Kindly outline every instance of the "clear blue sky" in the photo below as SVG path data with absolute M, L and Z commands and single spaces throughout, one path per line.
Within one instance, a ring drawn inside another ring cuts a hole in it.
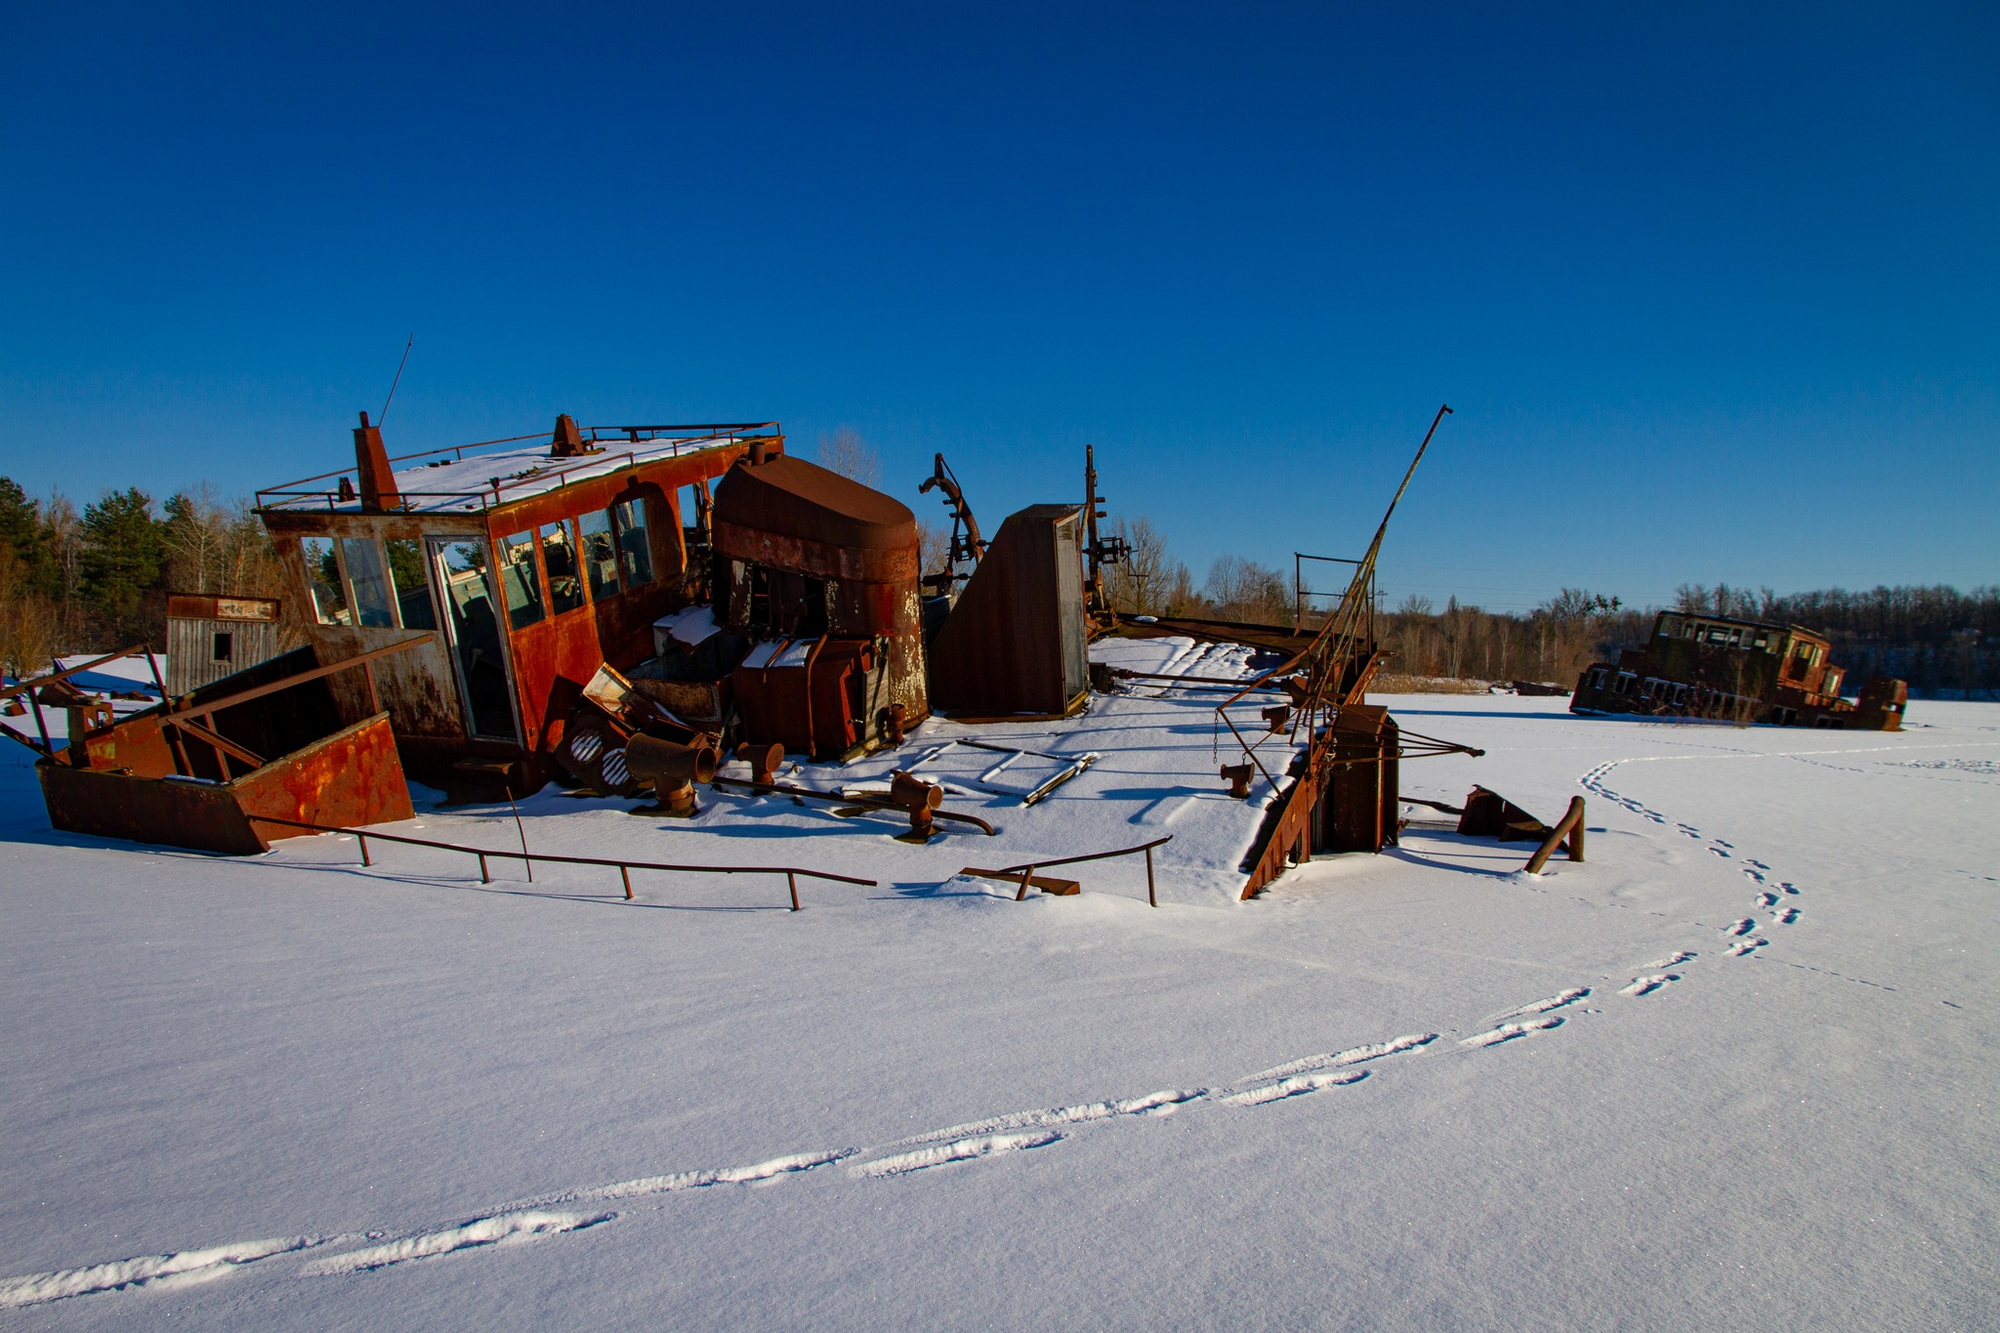
M 890 489 L 935 520 L 914 484 L 945 450 L 988 527 L 1024 503 L 1079 498 L 1082 445 L 1094 442 L 1113 512 L 1151 516 L 1199 576 L 1224 551 L 1288 567 L 1292 550 L 1357 554 L 1438 402 L 1454 405 L 1384 549 L 1386 589 L 1527 607 L 1566 583 L 1656 602 L 1683 580 L 1810 587 L 2000 579 L 2000 7 L 1959 5 L 826 6 L 11 5 L 0 10 L 0 473 L 87 501 L 109 484 L 165 493 L 205 478 L 230 495 L 342 464 L 356 410 L 379 410 L 407 334 L 417 343 L 387 425 L 393 451 L 546 428 L 559 410 L 590 423 L 779 418 L 803 453 L 825 432 L 851 425 L 883 454 Z

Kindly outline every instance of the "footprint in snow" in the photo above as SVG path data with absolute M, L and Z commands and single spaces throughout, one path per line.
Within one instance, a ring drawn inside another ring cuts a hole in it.
M 1756 936 L 1741 940 L 1732 946 L 1725 952 L 1730 956 L 1740 957 L 1749 955 L 1759 948 L 1768 944 L 1768 940 Z
M 1636 998 L 1652 994 L 1667 985 L 1682 980 L 1679 973 L 1662 973 L 1637 977 L 1628 985 L 1620 990 L 1619 994 Z
M 1508 1023 L 1461 1040 L 1460 1046 L 1483 1048 L 1514 1040 L 1537 1031 L 1551 1029 L 1563 1025 L 1566 1020 L 1561 1016 L 1550 1016 L 1521 1023 Z
M 1753 918 L 1741 918 L 1722 928 L 1721 933 L 1730 936 L 1742 936 L 1747 934 L 1755 928 L 1756 923 Z
M 1757 906 L 1768 909 L 1775 906 L 1778 901 L 1777 895 L 1767 892 L 1757 894 L 1755 901 Z
M 1789 925 L 1795 923 L 1801 916 L 1800 908 L 1788 906 L 1778 913 L 1775 918 L 1776 925 Z
M 1668 968 L 1699 957 L 1697 951 L 1685 950 L 1679 950 L 1661 959 L 1641 965 L 1640 971 L 1647 971 Z

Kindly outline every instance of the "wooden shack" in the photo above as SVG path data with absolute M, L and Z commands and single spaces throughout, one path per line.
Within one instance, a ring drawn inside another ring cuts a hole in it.
M 165 686 L 168 695 L 179 696 L 277 656 L 282 650 L 279 599 L 182 594 L 168 596 L 166 617 L 167 651 Z
M 427 450 L 392 458 L 364 412 L 354 436 L 355 466 L 258 492 L 258 509 L 305 611 L 307 637 L 322 661 L 336 661 L 402 640 L 422 640 L 371 668 L 407 768 L 418 773 L 519 768 L 515 781 L 537 783 L 584 686 L 604 663 L 622 667 L 652 656 L 654 621 L 706 595 L 706 567 L 698 541 L 710 483 L 751 452 L 782 454 L 783 438 L 775 422 L 724 425 L 581 427 L 563 415 L 552 432 Z M 367 715 L 369 683 L 346 673 L 330 680 L 341 713 L 352 721 Z

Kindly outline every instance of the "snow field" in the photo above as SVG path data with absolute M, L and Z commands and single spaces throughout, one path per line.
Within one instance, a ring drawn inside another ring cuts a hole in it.
M 399 848 L 361 872 L 351 841 L 300 838 L 248 863 L 118 847 L 50 834 L 24 768 L 0 769 L 0 835 L 8 839 L 0 956 L 9 983 L 0 1065 L 2 1301 L 36 1328 L 189 1322 L 311 1328 L 430 1325 L 1130 1327 L 1222 1322 L 1251 1327 L 1986 1327 L 1995 1274 L 1995 927 L 1999 706 L 1919 704 L 1903 736 L 1571 719 L 1552 700 L 1419 696 L 1389 701 L 1412 727 L 1493 751 L 1403 766 L 1406 792 L 1456 802 L 1476 780 L 1545 815 L 1580 790 L 1590 802 L 1590 861 L 1523 878 L 1526 845 L 1469 842 L 1420 821 L 1390 855 L 1317 860 L 1250 905 L 1229 901 L 1244 811 L 1213 802 L 1204 704 L 1150 688 L 1022 744 L 1107 758 L 1037 808 L 948 802 L 997 820 L 1004 836 L 905 848 L 892 823 L 777 802 L 710 802 L 696 832 L 547 792 L 524 807 L 531 843 L 546 850 L 870 868 L 880 889 L 806 888 L 807 912 L 783 912 L 783 883 L 642 879 L 636 905 L 612 882 L 551 868 L 482 888 L 468 866 Z M 1133 818 L 1178 809 L 1155 912 L 1137 866 L 1080 867 L 1083 896 L 1014 903 L 1005 886 L 952 878 L 955 868 L 1144 840 Z M 452 840 L 507 845 L 505 811 L 426 812 L 415 821 Z M 1145 730 L 1150 752 L 1085 732 Z

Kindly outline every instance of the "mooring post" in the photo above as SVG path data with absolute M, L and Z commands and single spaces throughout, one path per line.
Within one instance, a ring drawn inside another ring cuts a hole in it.
M 786 875 L 791 902 L 791 910 L 795 912 L 801 910 L 796 883 L 796 875 L 792 872 L 788 871 Z
M 1150 906 L 1157 907 L 1152 850 L 1151 845 L 1144 849 L 1148 883 L 1148 897 Z
M 629 874 L 629 867 L 621 863 L 620 868 L 624 889 L 625 900 L 631 901 L 634 896 Z
M 1023 901 L 1029 888 L 1035 867 L 1030 866 L 1023 869 L 1021 876 L 1020 885 L 1016 901 Z
M 477 857 L 479 865 L 482 885 L 491 883 L 487 858 L 484 853 L 478 853 Z
M 364 867 L 372 866 L 371 860 L 365 835 L 357 832 L 357 838 Z

